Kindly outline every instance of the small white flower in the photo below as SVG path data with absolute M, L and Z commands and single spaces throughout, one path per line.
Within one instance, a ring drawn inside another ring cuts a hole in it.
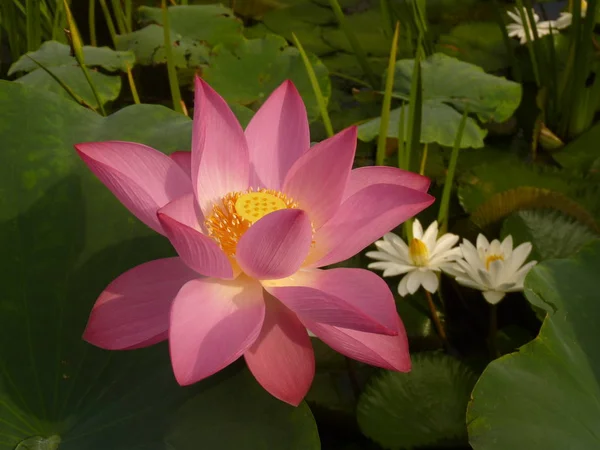
M 379 250 L 366 253 L 367 256 L 378 261 L 367 265 L 371 269 L 383 270 L 383 277 L 395 276 L 405 274 L 398 286 L 398 292 L 401 296 L 405 296 L 409 293 L 414 294 L 420 286 L 432 293 L 437 291 L 439 283 L 436 273 L 443 269 L 447 265 L 460 257 L 461 253 L 459 247 L 454 247 L 458 241 L 459 237 L 449 233 L 445 234 L 438 239 L 438 225 L 436 220 L 424 232 L 420 223 L 416 218 L 413 224 L 413 238 L 408 246 L 400 237 L 392 233 L 386 234 L 383 239 L 374 243 Z
M 559 29 L 563 29 L 569 27 L 572 23 L 573 17 L 572 13 L 566 12 L 561 12 L 559 18 L 554 22 L 553 27 Z M 587 12 L 587 1 L 583 0 L 581 2 L 581 17 L 585 17 Z
M 516 6 L 515 12 L 508 11 L 507 13 L 514 22 L 509 24 L 506 26 L 509 37 L 519 37 L 521 45 L 527 43 L 527 32 L 518 9 Z M 553 21 L 539 21 L 540 17 L 533 11 L 533 16 L 537 30 L 537 33 L 539 38 L 552 33 L 556 26 Z M 532 38 L 533 40 L 533 28 L 529 20 L 528 14 L 526 10 L 523 10 L 524 18 Z
M 501 242 L 495 239 L 490 243 L 481 233 L 476 240 L 477 247 L 467 240 L 463 240 L 460 246 L 463 258 L 456 261 L 456 265 L 446 271 L 456 276 L 456 280 L 459 284 L 476 289 L 481 290 L 485 299 L 491 304 L 496 304 L 509 292 L 522 291 L 525 277 L 531 268 L 535 265 L 537 261 L 531 261 L 524 265 L 523 264 L 529 255 L 532 249 L 531 243 L 524 243 L 513 249 L 513 243 L 512 236 L 508 236 Z
M 569 27 L 572 23 L 572 14 L 567 12 L 561 12 L 559 18 L 555 21 L 554 22 L 554 27 L 557 29 L 563 29 Z

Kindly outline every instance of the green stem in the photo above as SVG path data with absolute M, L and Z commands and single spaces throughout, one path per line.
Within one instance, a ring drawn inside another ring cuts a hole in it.
M 64 39 L 64 21 L 62 20 L 63 16 L 63 10 L 64 8 L 62 3 L 58 2 L 55 9 L 54 13 L 54 17 L 52 18 L 51 31 L 51 40 L 59 40 Z
M 425 172 L 426 165 L 428 154 L 428 144 L 424 144 L 423 150 L 420 167 L 419 174 L 424 176 Z
M 413 63 L 414 64 L 412 74 L 410 98 L 407 137 L 405 157 L 404 165 L 403 169 L 411 171 L 411 157 L 413 152 L 416 152 L 420 145 L 422 117 L 422 86 L 421 63 L 423 53 L 423 49 L 421 44 L 422 40 L 420 37 L 416 56 Z
M 406 104 L 403 100 L 400 106 L 398 132 L 397 136 L 398 146 L 397 154 L 398 158 L 398 167 L 401 169 L 405 169 L 405 166 L 404 166 L 406 158 L 405 153 L 407 150 L 405 143 L 405 116 Z
M 34 51 L 38 49 L 41 43 L 41 19 L 40 0 L 26 0 L 26 31 L 27 47 L 28 51 Z
M 397 22 L 395 27 L 388 64 L 384 94 L 383 98 L 379 132 L 377 145 L 376 160 L 376 165 L 384 165 L 385 161 L 387 145 L 387 139 L 389 123 L 393 85 L 394 85 L 394 77 L 396 62 L 397 48 L 400 24 Z
M 132 14 L 133 9 L 132 0 L 125 0 L 125 16 L 127 31 L 132 33 L 133 29 L 133 21 L 132 17 L 133 13 Z
M 111 38 L 114 46 L 116 47 L 117 39 L 117 34 L 113 20 L 105 0 L 99 0 L 102 9 Z
M 96 0 L 89 0 L 88 13 L 88 18 L 90 37 L 90 42 L 92 46 L 97 46 L 97 38 L 96 31 L 95 20 Z
M 448 341 L 446 333 L 444 328 L 439 318 L 439 315 L 432 298 L 431 293 L 424 289 L 431 317 L 437 332 L 437 333 L 446 346 Z
M 537 34 L 537 27 L 535 31 L 531 30 L 530 24 L 534 24 L 529 19 L 530 14 L 524 8 L 522 0 L 517 0 L 517 8 L 525 31 L 527 43 L 526 44 L 528 50 L 536 84 L 539 88 L 541 85 L 541 80 L 539 70 L 538 60 L 533 43 L 534 41 L 534 33 Z
M 490 305 L 489 328 L 488 343 L 490 352 L 492 359 L 497 359 L 500 355 L 496 345 L 496 338 L 498 326 L 497 319 L 497 305 Z
M 442 194 L 438 216 L 439 230 L 440 235 L 444 234 L 447 230 L 448 226 L 448 215 L 450 199 L 457 163 L 463 134 L 468 116 L 468 109 L 465 109 L 459 126 L 453 147 Z
M 117 26 L 119 30 L 119 34 L 124 34 L 128 31 L 125 25 L 125 15 L 122 10 L 120 0 L 112 0 L 112 5 L 113 13 L 115 17 Z
M 334 131 L 327 109 L 327 105 L 318 81 L 313 67 L 306 52 L 296 35 L 292 32 L 292 39 L 301 56 L 317 101 L 323 122 L 328 136 L 330 137 L 334 135 Z
M 127 75 L 129 84 L 133 99 L 135 104 L 140 104 L 140 100 L 137 89 L 135 85 L 131 69 L 128 64 L 127 66 Z
M 76 59 L 93 94 L 98 105 L 98 108 L 103 116 L 106 116 L 102 100 L 85 64 L 83 49 L 83 43 L 73 16 L 66 0 L 64 0 L 63 3 L 65 10 L 70 33 L 71 46 Z
M 39 67 L 44 71 L 58 83 L 72 99 L 83 106 L 84 106 L 94 111 L 96 110 L 90 105 L 86 103 L 84 99 L 80 97 L 67 85 L 55 74 L 49 69 L 29 55 L 24 55 L 30 59 Z
M 169 83 L 173 104 L 173 109 L 178 112 L 184 113 L 181 103 L 181 97 L 174 60 L 170 35 L 170 20 L 166 2 L 166 0 L 162 0 L 162 9 L 163 25 L 164 43 L 167 62 L 167 66 Z
M 492 0 L 494 8 L 495 16 L 496 20 L 501 31 L 504 43 L 508 57 L 509 66 L 513 68 L 514 77 L 517 82 L 521 83 L 522 77 L 521 72 L 522 70 L 519 62 L 515 55 L 515 51 L 510 38 L 507 31 L 504 19 L 504 10 L 500 6 L 498 0 Z
M 354 77 L 338 72 L 329 71 L 329 75 L 332 76 L 348 80 L 360 85 L 366 87 L 370 88 L 371 86 L 367 83 L 355 77 Z M 376 92 L 378 91 L 374 91 L 372 92 Z

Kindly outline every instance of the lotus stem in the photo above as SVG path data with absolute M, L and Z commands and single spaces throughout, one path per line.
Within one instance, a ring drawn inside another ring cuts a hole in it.
M 439 318 L 439 314 L 435 306 L 431 293 L 427 290 L 423 289 L 425 293 L 432 320 L 436 329 L 437 333 L 446 346 L 448 342 L 447 336 L 444 328 Z

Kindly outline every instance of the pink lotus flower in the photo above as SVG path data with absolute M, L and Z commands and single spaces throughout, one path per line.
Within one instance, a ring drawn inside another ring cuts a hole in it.
M 429 182 L 422 176 L 388 167 L 368 167 L 351 170 L 356 146 L 356 130 L 354 126 L 310 148 L 308 121 L 301 98 L 291 82 L 285 82 L 272 94 L 243 131 L 225 101 L 203 81 L 197 78 L 191 154 L 179 151 L 169 157 L 147 146 L 126 142 L 81 143 L 75 146 L 82 160 L 136 217 L 169 239 L 180 256 L 147 262 L 122 274 L 102 292 L 91 313 L 83 339 L 102 348 L 116 350 L 146 347 L 168 338 L 174 375 L 181 385 L 192 384 L 219 371 L 243 355 L 256 380 L 275 397 L 294 405 L 299 404 L 311 385 L 315 369 L 314 356 L 307 328 L 335 350 L 359 361 L 397 371 L 410 371 L 407 337 L 388 286 L 376 275 L 364 269 L 317 269 L 353 256 L 403 221 L 429 206 L 434 199 L 426 193 Z

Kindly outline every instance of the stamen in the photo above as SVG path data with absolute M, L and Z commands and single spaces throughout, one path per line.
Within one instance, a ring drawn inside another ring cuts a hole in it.
M 428 265 L 429 256 L 429 252 L 426 244 L 422 241 L 415 238 L 411 240 L 409 247 L 409 255 L 414 265 L 422 267 Z
M 500 261 L 504 261 L 504 259 L 503 255 L 493 254 L 487 256 L 485 262 L 486 270 L 490 271 L 489 270 L 490 266 L 492 262 L 500 260 Z
M 209 235 L 216 241 L 228 256 L 235 256 L 236 247 L 239 240 L 252 224 L 267 214 L 277 210 L 298 208 L 298 204 L 279 191 L 261 188 L 255 191 L 252 188 L 246 191 L 229 193 L 222 198 L 220 203 L 214 205 L 212 212 L 204 222 Z

